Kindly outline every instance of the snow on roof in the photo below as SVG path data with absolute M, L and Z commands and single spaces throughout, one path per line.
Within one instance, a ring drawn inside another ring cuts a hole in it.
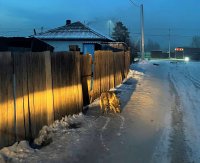
M 35 37 L 39 39 L 54 40 L 60 40 L 58 39 L 65 40 L 76 40 L 80 39 L 89 40 L 93 40 L 110 41 L 115 41 L 111 38 L 106 36 L 99 33 L 80 22 L 76 22 L 74 23 L 69 24 L 50 30 L 49 30 L 45 32 L 34 35 L 33 37 Z

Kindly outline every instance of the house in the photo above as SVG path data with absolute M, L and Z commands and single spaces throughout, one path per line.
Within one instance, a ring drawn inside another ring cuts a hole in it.
M 69 51 L 70 46 L 77 46 L 80 51 L 81 52 L 85 54 L 87 53 L 94 54 L 95 49 L 96 50 L 100 50 L 102 41 L 103 42 L 110 42 L 114 41 L 113 39 L 103 35 L 99 33 L 82 23 L 78 21 L 78 22 L 71 23 L 71 20 L 67 20 L 65 25 L 54 29 L 49 30 L 45 32 L 39 33 L 32 36 L 39 39 L 40 39 L 44 41 L 49 44 L 55 48 L 55 51 Z
M 32 38 L 18 37 L 0 37 L 0 51 L 6 51 L 19 52 L 23 52 L 27 51 L 36 52 L 49 51 L 53 52 L 54 49 L 55 48 L 50 45 L 36 38 Z

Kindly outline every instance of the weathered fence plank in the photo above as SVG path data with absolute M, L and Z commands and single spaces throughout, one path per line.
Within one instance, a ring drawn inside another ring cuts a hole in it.
M 115 69 L 114 67 L 115 71 L 115 86 L 116 86 L 122 83 L 123 78 L 122 74 L 122 70 L 121 72 L 123 65 L 123 59 L 122 52 L 115 52 L 113 56 L 114 58 L 114 63 Z
M 15 120 L 14 116 L 15 114 L 14 109 L 13 90 L 13 75 L 12 58 L 10 52 L 0 52 L 0 148 L 8 145 L 14 143 L 15 139 Z
M 49 52 L 45 52 L 44 54 L 45 58 L 45 67 L 46 81 L 46 85 L 45 83 L 46 87 L 45 89 L 46 91 L 46 100 L 47 116 L 47 124 L 49 125 L 54 122 L 54 115 L 53 100 L 52 79 L 51 61 L 51 56 Z
M 80 61 L 80 53 L 78 52 L 59 52 L 52 55 L 52 69 L 53 85 L 53 89 L 54 105 L 55 119 L 61 119 L 63 116 L 80 112 L 82 111 L 83 102 L 82 87 L 81 82 Z
M 28 65 L 28 88 L 29 92 L 28 94 L 29 98 L 30 120 L 31 131 L 32 137 L 35 137 L 38 133 L 42 126 L 52 123 L 54 119 L 53 112 L 53 103 L 52 86 L 51 73 L 51 69 L 50 62 L 51 64 L 50 56 L 50 52 L 40 52 L 36 53 L 32 53 L 28 56 L 29 60 Z
M 88 54 L 86 55 L 82 55 L 81 58 L 81 78 L 83 79 L 81 79 L 83 94 L 83 102 L 84 106 L 88 105 L 90 103 L 90 99 L 89 95 L 91 90 L 91 86 L 92 72 L 92 56 Z
M 129 60 L 131 60 L 130 55 L 130 51 L 126 51 L 128 52 L 125 52 L 125 70 L 124 68 L 125 72 L 124 71 L 125 75 L 126 76 L 127 76 L 129 72 L 130 64 L 131 61 Z
M 109 90 L 120 84 L 122 82 L 124 74 L 123 75 L 124 69 L 124 53 L 120 52 L 104 51 L 97 51 L 95 52 L 94 69 L 94 85 L 93 89 L 94 99 L 100 96 L 101 93 Z
M 92 100 L 93 100 L 100 96 L 101 92 L 101 69 L 102 71 L 101 66 L 99 63 L 101 63 L 101 51 L 96 51 L 94 55 L 94 72 L 93 83 L 93 87 Z
M 109 90 L 110 89 L 109 86 L 109 59 L 112 54 L 112 52 L 110 51 L 102 51 L 101 54 L 101 60 L 100 64 L 102 65 L 101 70 L 102 68 L 101 79 L 101 92 L 104 92 Z
M 14 72 L 15 76 L 14 80 L 15 84 L 15 88 L 16 104 L 16 136 L 17 140 L 21 140 L 27 138 L 29 138 L 29 117 L 28 98 L 28 87 L 27 82 L 28 78 L 27 69 L 27 61 L 29 54 L 30 53 L 13 53 Z
M 110 89 L 115 87 L 115 78 L 114 71 L 115 73 L 114 59 L 113 54 L 114 56 L 113 51 L 111 56 L 110 54 L 110 57 L 108 59 L 109 63 L 108 61 L 109 67 L 109 87 Z

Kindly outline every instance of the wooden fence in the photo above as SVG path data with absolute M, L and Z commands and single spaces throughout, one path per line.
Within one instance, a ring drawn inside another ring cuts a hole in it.
M 81 56 L 79 52 L 66 52 L 54 53 L 46 52 L 34 53 L 30 52 L 20 53 L 0 52 L 0 148 L 6 146 L 10 145 L 17 141 L 25 139 L 29 140 L 35 138 L 42 126 L 51 124 L 55 120 L 60 119 L 64 116 L 70 114 L 74 114 L 82 111 L 83 105 L 86 105 L 90 103 L 91 99 L 97 98 L 101 93 L 110 89 L 121 83 L 128 73 L 130 62 L 130 56 L 128 52 L 120 52 L 114 53 L 110 51 L 96 51 L 94 57 L 94 61 L 92 61 L 92 55 L 87 55 Z
M 36 136 L 43 125 L 50 124 L 54 121 L 53 106 L 52 86 L 51 67 L 51 58 L 49 52 L 37 53 L 32 53 L 13 53 L 14 73 L 15 88 L 13 91 L 15 94 L 15 99 L 16 129 L 16 139 L 19 140 L 26 138 L 27 139 Z
M 82 82 L 83 98 L 84 106 L 88 105 L 90 102 L 90 92 L 92 89 L 92 56 L 88 54 L 89 55 L 85 55 L 81 56 L 81 74 Z
M 122 83 L 123 79 L 127 76 L 129 70 L 130 62 L 130 52 L 123 52 L 101 51 L 96 51 L 94 57 L 94 83 L 92 92 L 91 96 L 93 96 L 90 98 L 94 99 L 100 96 L 101 93 L 109 90 L 112 88 L 113 88 Z
M 81 57 L 79 52 L 65 52 L 63 53 L 54 53 L 52 56 L 52 69 L 53 89 L 54 107 L 55 119 L 60 119 L 64 116 L 69 114 L 73 114 L 81 112 L 83 107 L 83 97 L 81 81 L 80 62 L 80 57 Z
M 14 106 L 13 97 L 13 85 L 12 78 L 13 72 L 11 52 L 5 52 L 0 54 L 0 147 L 11 144 L 12 143 L 15 141 L 15 135 L 14 126 L 15 118 L 13 106 Z

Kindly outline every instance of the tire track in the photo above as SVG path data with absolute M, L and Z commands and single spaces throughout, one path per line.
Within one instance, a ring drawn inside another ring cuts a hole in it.
M 192 76 L 189 72 L 187 68 L 186 67 L 184 72 L 183 72 L 185 77 L 193 83 L 193 84 L 196 88 L 200 88 L 200 81 Z
M 183 163 L 188 163 L 189 161 L 188 155 L 189 151 L 189 147 L 187 145 L 185 135 L 183 118 L 183 114 L 181 106 L 181 100 L 178 94 L 178 92 L 175 84 L 176 82 L 176 81 L 173 75 L 169 75 L 170 91 L 172 96 L 172 100 L 174 100 L 172 107 L 172 121 L 171 123 L 172 129 L 170 137 L 170 144 L 169 153 L 171 157 L 171 162 L 174 163 L 180 162 Z

